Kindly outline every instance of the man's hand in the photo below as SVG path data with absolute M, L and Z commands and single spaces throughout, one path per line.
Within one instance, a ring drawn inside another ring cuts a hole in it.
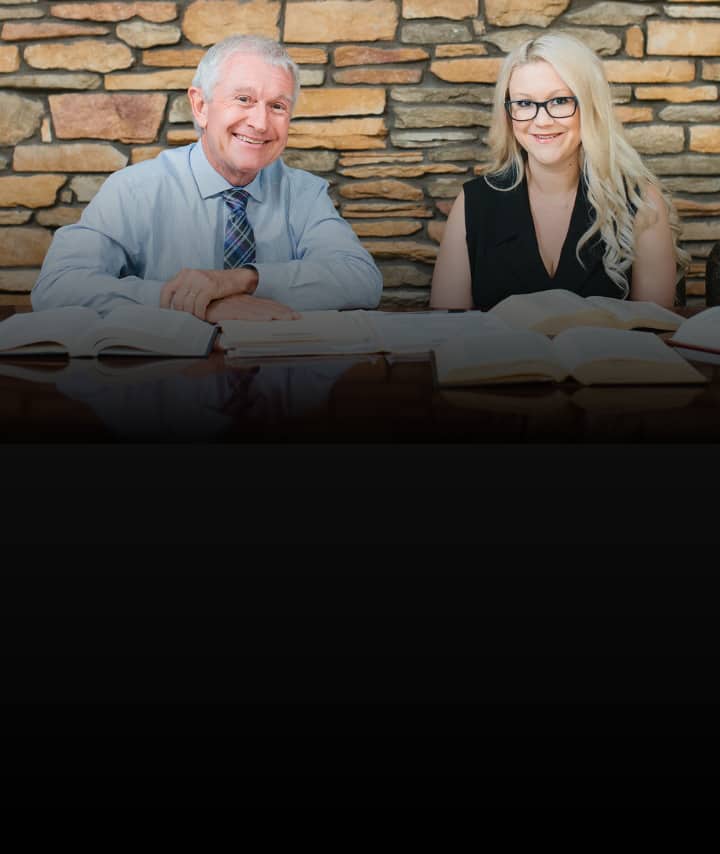
M 234 319 L 256 321 L 281 320 L 293 320 L 299 318 L 300 314 L 288 307 L 269 299 L 258 298 L 247 295 L 233 295 L 214 301 L 207 310 L 205 318 L 208 322 L 216 323 L 223 320 Z
M 251 268 L 239 268 L 230 270 L 204 270 L 184 269 L 172 279 L 166 282 L 161 291 L 160 298 L 160 307 L 184 311 L 192 313 L 199 318 L 208 320 L 207 313 L 209 305 L 216 300 L 221 300 L 234 295 L 253 294 L 258 282 L 258 272 Z

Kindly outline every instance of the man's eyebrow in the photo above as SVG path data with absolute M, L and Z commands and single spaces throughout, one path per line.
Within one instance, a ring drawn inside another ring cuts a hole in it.
M 252 85 L 241 85 L 233 88 L 232 95 L 243 94 L 250 94 L 257 97 L 257 91 Z M 269 101 L 285 101 L 290 105 L 292 102 L 292 96 L 284 93 L 266 99 Z

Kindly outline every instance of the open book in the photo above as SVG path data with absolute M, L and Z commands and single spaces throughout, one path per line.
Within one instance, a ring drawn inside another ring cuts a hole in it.
M 538 332 L 512 330 L 445 342 L 434 350 L 435 381 L 441 386 L 467 386 L 491 384 L 574 380 L 583 385 L 606 384 L 707 383 L 707 378 L 653 333 L 636 331 L 587 327 L 575 327 L 558 334 L 552 339 Z
M 682 324 L 683 318 L 668 309 L 651 302 L 626 300 L 600 296 L 582 297 L 570 291 L 561 289 L 552 289 L 532 293 L 511 295 L 494 306 L 488 313 L 501 319 L 511 327 L 521 329 L 530 329 L 550 335 L 556 334 L 568 328 L 582 326 L 598 326 L 625 329 L 651 329 L 661 331 L 674 331 Z
M 398 354 L 427 354 L 442 342 L 461 336 L 474 336 L 491 331 L 508 330 L 507 325 L 500 319 L 478 311 L 459 312 L 405 312 L 316 310 L 303 312 L 299 319 L 285 321 L 277 320 L 262 322 L 235 320 L 222 321 L 221 345 L 230 357 L 240 357 L 393 353 Z
M 0 322 L 0 356 L 37 355 L 62 355 L 86 357 L 113 355 L 205 357 L 209 354 L 218 330 L 214 325 L 198 319 L 189 313 L 133 304 L 116 307 L 103 317 L 91 309 L 84 307 L 69 307 L 32 312 L 19 312 Z
M 674 334 L 666 342 L 675 347 L 677 351 L 688 359 L 711 363 L 720 364 L 720 305 L 704 310 L 684 321 Z

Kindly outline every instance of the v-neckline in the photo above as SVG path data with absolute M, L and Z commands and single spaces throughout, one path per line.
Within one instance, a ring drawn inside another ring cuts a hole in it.
M 568 226 L 561 248 L 554 274 L 550 274 L 543 260 L 529 198 L 529 189 L 527 175 L 523 181 L 526 213 L 533 238 L 536 260 L 548 281 L 552 283 L 557 282 L 560 271 L 565 265 L 565 257 L 567 253 L 570 237 L 573 233 L 579 211 L 579 206 L 581 195 L 581 177 L 578 181 Z

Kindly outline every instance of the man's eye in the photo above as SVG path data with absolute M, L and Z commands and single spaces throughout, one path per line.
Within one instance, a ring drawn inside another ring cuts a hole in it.
M 245 95 L 241 95 L 237 96 L 236 100 L 242 103 L 249 103 L 250 101 L 250 97 Z
M 287 107 L 284 103 L 276 103 L 271 106 L 273 106 L 273 110 L 280 112 L 282 112 L 286 111 Z

